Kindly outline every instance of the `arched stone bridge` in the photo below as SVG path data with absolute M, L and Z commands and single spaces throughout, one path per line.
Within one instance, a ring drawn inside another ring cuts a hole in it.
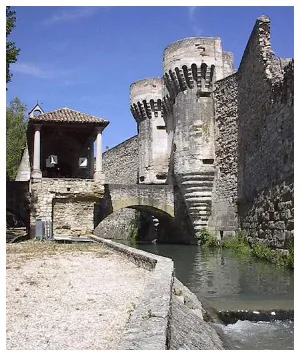
M 100 201 L 96 208 L 97 212 L 96 224 L 112 213 L 124 208 L 134 208 L 138 210 L 148 211 L 156 216 L 169 218 L 173 219 L 175 215 L 174 202 L 174 189 L 172 185 L 130 185 L 110 184 L 106 184 L 104 196 Z
M 40 217 L 45 217 L 44 212 L 50 214 L 53 220 L 53 233 L 55 233 L 55 227 L 69 223 L 69 219 L 72 212 L 62 207 L 61 214 L 58 209 L 59 221 L 55 216 L 55 208 L 58 200 L 61 203 L 76 204 L 86 201 L 91 203 L 92 209 L 91 214 L 83 215 L 79 218 L 83 226 L 94 226 L 94 229 L 108 216 L 114 212 L 126 208 L 133 208 L 141 211 L 145 211 L 158 218 L 161 228 L 168 232 L 173 242 L 185 239 L 187 228 L 182 229 L 183 220 L 182 216 L 178 215 L 179 207 L 175 200 L 174 185 L 127 185 L 105 184 L 103 193 L 103 187 L 98 187 L 96 181 L 84 181 L 84 186 L 80 180 L 47 179 L 47 180 L 38 184 L 39 190 L 29 198 L 29 182 L 7 182 L 7 191 L 6 200 L 7 210 L 14 214 L 25 223 L 25 225 L 29 228 L 29 210 L 38 207 L 40 212 Z M 72 227 L 69 232 L 72 236 Z M 78 227 L 75 228 L 77 234 Z M 34 225 L 30 225 L 34 229 Z

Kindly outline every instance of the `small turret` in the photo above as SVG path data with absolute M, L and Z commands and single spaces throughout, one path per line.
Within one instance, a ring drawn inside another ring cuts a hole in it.
M 150 184 L 163 184 L 166 180 L 168 167 L 167 144 L 167 140 L 166 127 L 163 119 L 162 104 L 162 90 L 163 82 L 161 78 L 151 78 L 139 80 L 130 86 L 130 105 L 131 111 L 138 125 L 139 155 L 139 183 Z

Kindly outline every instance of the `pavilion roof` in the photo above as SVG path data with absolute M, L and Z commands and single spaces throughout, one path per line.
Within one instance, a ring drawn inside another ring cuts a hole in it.
M 109 121 L 95 116 L 90 115 L 74 110 L 67 108 L 62 108 L 56 110 L 40 114 L 29 118 L 29 123 L 75 123 L 98 124 L 105 127 L 109 124 Z

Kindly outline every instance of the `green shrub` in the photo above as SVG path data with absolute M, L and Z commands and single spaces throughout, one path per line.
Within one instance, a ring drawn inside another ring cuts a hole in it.
M 247 236 L 245 231 L 239 231 L 236 236 L 231 239 L 222 242 L 222 247 L 232 249 L 241 254 L 251 255 L 255 257 L 280 266 L 283 266 L 294 269 L 294 250 L 293 237 L 289 240 L 289 244 L 287 247 L 289 251 L 288 257 L 279 253 L 279 252 L 262 243 L 258 241 L 254 241 L 252 248 L 249 245 L 247 241 Z
M 210 232 L 205 228 L 202 228 L 200 231 L 200 245 L 204 247 L 216 247 L 220 245 L 219 240 Z
M 251 248 L 248 243 L 247 243 L 243 234 L 237 234 L 236 236 L 231 239 L 230 239 L 223 241 L 222 246 L 223 247 L 232 249 L 239 253 L 244 254 L 250 254 L 251 252 Z
M 289 251 L 289 255 L 287 261 L 287 267 L 291 269 L 294 269 L 294 247 Z
M 294 268 L 294 235 L 292 234 L 290 238 L 287 241 L 286 247 L 288 250 L 289 251 L 289 255 L 287 261 L 287 266 L 292 269 Z
M 246 238 L 246 233 L 243 231 L 238 231 L 236 235 L 230 239 L 226 240 L 222 242 L 222 247 L 232 249 L 239 253 L 244 254 L 250 254 L 251 250 Z
M 277 258 L 276 256 L 276 252 L 266 245 L 262 243 L 256 241 L 251 252 L 252 255 L 259 258 L 260 259 L 276 263 Z

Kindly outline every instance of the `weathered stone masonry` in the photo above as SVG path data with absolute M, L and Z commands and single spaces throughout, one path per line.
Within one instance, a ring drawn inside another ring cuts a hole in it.
M 224 236 L 237 230 L 238 226 L 237 203 L 237 127 L 238 111 L 237 92 L 238 90 L 237 75 L 236 73 L 217 82 L 214 93 L 215 113 L 215 141 L 216 173 L 214 185 L 212 207 L 212 213 L 210 218 L 209 225 L 217 232 Z
M 191 222 L 195 236 L 203 226 L 215 232 L 221 238 L 233 234 L 240 229 L 246 229 L 250 239 L 258 239 L 272 247 L 284 248 L 293 233 L 293 73 L 293 62 L 287 58 L 277 58 L 271 50 L 270 37 L 270 19 L 262 15 L 257 20 L 247 45 L 238 71 L 234 74 L 232 53 L 222 51 L 220 38 L 195 37 L 176 41 L 165 49 L 163 58 L 162 115 L 165 122 L 166 136 L 160 139 L 169 159 L 168 183 L 179 187 L 180 194 L 175 195 L 178 206 L 184 202 L 177 214 Z M 141 158 L 143 152 L 147 155 L 157 143 L 152 138 L 152 131 L 145 128 L 151 125 L 151 118 L 147 120 L 148 101 L 154 98 L 159 103 L 159 84 L 154 90 L 150 85 L 154 79 L 160 84 L 159 78 L 140 80 L 134 84 L 134 97 L 138 97 L 140 105 L 132 106 L 133 116 L 141 118 L 138 135 L 139 139 L 140 171 L 147 171 L 146 156 Z M 137 90 L 136 83 L 145 83 L 141 90 Z
M 268 17 L 262 16 L 257 19 L 247 45 L 238 71 L 234 73 L 233 54 L 223 51 L 220 37 L 194 37 L 178 40 L 165 48 L 163 58 L 163 76 L 159 78 L 149 78 L 136 81 L 130 86 L 130 101 L 132 114 L 137 122 L 138 135 L 120 144 L 104 153 L 102 173 L 101 134 L 108 121 L 65 108 L 48 113 L 30 117 L 28 146 L 32 181 L 31 187 L 32 197 L 31 226 L 37 216 L 55 220 L 54 233 L 63 234 L 75 221 L 73 234 L 78 234 L 81 225 L 83 234 L 92 229 L 92 225 L 76 224 L 81 219 L 80 212 L 92 219 L 92 205 L 98 193 L 91 186 L 83 187 L 84 192 L 80 192 L 75 184 L 83 185 L 93 177 L 100 185 L 104 183 L 104 172 L 106 176 L 105 184 L 168 184 L 174 188 L 175 216 L 186 235 L 181 242 L 194 243 L 204 227 L 216 233 L 219 238 L 225 238 L 240 229 L 246 230 L 250 241 L 259 240 L 274 248 L 286 248 L 292 239 L 294 226 L 293 149 L 293 88 L 294 62 L 287 58 L 277 58 L 272 51 L 270 41 L 270 21 Z M 129 223 L 135 218 L 133 209 L 124 209 L 114 213 L 97 227 L 101 236 L 126 238 L 130 232 Z M 59 175 L 69 179 L 79 192 L 73 195 L 65 191 L 64 180 L 59 184 L 53 178 Z M 96 139 L 97 145 L 96 172 L 93 172 L 92 142 Z M 64 216 L 64 210 L 70 210 L 70 220 Z M 81 160 L 88 162 L 85 166 L 80 164 Z M 40 183 L 35 179 L 43 177 Z M 75 208 L 70 207 L 70 200 Z
M 108 150 L 103 153 L 103 171 L 105 174 L 105 179 L 107 183 L 122 184 L 136 184 L 138 177 L 138 140 L 137 136 L 133 136 L 133 137 Z M 134 222 L 136 213 L 134 209 L 126 208 L 114 212 L 96 226 L 95 235 L 98 235 L 104 238 L 111 238 L 125 240 L 129 238 L 132 230 L 132 223 Z
M 294 140 L 293 119 L 293 85 L 294 65 L 292 60 L 284 69 L 283 66 L 289 60 L 276 58 L 270 47 L 270 20 L 263 16 L 258 19 L 251 35 L 240 66 L 238 76 L 239 80 L 238 103 L 238 134 L 238 203 L 241 227 L 247 230 L 251 240 L 258 239 L 272 247 L 284 248 L 293 232 L 294 217 L 293 200 L 294 193 L 293 186 L 293 144 Z
M 104 191 L 104 187 L 93 180 L 65 179 L 61 179 L 44 178 L 31 181 L 31 208 L 30 212 L 31 230 L 31 235 L 35 237 L 35 222 L 37 217 L 43 217 L 44 220 L 53 220 L 53 234 L 58 237 L 61 236 L 77 236 L 91 234 L 94 230 L 94 205 L 103 195 Z
M 103 153 L 103 170 L 105 173 L 105 182 L 109 184 L 137 184 L 138 175 L 138 140 L 137 136 L 133 136 L 125 141 L 110 149 L 109 149 Z

